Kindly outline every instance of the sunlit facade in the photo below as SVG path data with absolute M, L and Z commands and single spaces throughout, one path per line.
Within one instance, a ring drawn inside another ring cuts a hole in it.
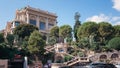
M 15 20 L 14 18 L 12 22 L 8 22 L 5 31 L 6 29 L 6 34 L 9 33 L 13 33 L 14 28 L 19 25 L 22 24 L 30 24 L 34 25 L 38 27 L 40 32 L 45 35 L 49 34 L 51 28 L 57 24 L 57 17 L 55 13 L 53 13 L 39 9 L 28 6 L 26 7 L 25 7 L 19 10 L 16 10 Z

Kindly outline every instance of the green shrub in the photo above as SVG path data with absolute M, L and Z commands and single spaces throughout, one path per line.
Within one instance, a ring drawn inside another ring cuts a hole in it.
M 116 37 L 114 38 L 109 41 L 107 46 L 110 48 L 117 50 L 120 50 L 120 37 Z

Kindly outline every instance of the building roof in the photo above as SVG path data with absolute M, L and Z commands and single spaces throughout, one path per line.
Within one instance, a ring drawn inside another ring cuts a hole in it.
M 56 13 L 49 12 L 38 8 L 35 8 L 28 6 L 25 7 L 18 10 L 16 11 L 18 11 L 31 10 L 37 12 L 42 12 L 40 13 L 47 14 L 53 16 L 57 18 L 57 17 Z

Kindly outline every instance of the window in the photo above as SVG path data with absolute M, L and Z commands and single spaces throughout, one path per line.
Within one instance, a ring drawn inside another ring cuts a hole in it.
M 52 28 L 54 25 L 52 24 L 48 24 L 48 29 Z
M 15 26 L 17 26 L 21 23 L 19 21 L 15 21 Z
M 36 25 L 36 20 L 34 20 L 30 19 L 30 24 L 37 26 Z
M 63 52 L 65 51 L 61 48 L 59 48 L 59 52 Z
M 41 30 L 45 30 L 45 23 L 44 22 L 40 22 L 39 29 Z

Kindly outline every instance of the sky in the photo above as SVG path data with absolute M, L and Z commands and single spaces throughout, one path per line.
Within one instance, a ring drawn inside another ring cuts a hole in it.
M 79 12 L 81 17 L 80 18 L 81 23 L 83 23 L 87 21 L 93 21 L 97 23 L 104 21 L 111 23 L 113 25 L 120 25 L 120 0 L 1 0 L 0 5 L 0 30 L 4 29 L 6 25 L 6 24 L 8 21 L 12 21 L 15 17 L 15 11 L 18 9 L 24 8 L 24 7 L 29 5 L 30 6 L 36 8 L 37 8 L 51 12 L 56 13 L 56 15 L 59 17 L 57 18 L 58 24 L 56 25 L 61 26 L 67 24 L 71 26 L 72 27 L 73 27 L 75 22 L 74 15 L 75 17 L 75 12 Z

